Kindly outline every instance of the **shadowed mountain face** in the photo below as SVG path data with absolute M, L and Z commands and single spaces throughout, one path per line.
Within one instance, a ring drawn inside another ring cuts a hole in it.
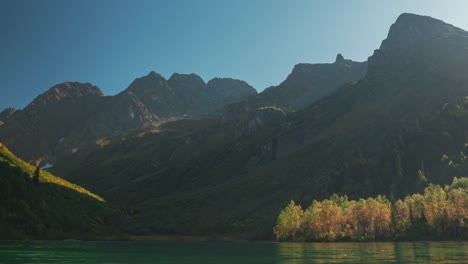
M 0 138 L 24 159 L 28 161 L 38 159 L 44 159 L 52 155 L 52 150 L 58 142 L 62 138 L 81 126 L 83 121 L 98 110 L 99 106 L 103 99 L 103 95 L 97 87 L 87 83 L 70 82 L 57 85 L 40 95 L 24 109 L 17 111 L 11 119 L 5 122 L 0 129 Z
M 234 79 L 226 78 L 214 78 L 207 83 L 208 93 L 212 96 L 213 106 L 216 110 L 221 110 L 224 105 L 241 101 L 241 99 L 245 99 L 247 94 L 247 96 L 252 96 L 257 94 L 253 87 L 244 81 Z
M 181 118 L 194 117 L 198 115 L 216 114 L 226 103 L 236 102 L 249 95 L 256 94 L 256 90 L 245 82 L 232 79 L 214 79 L 209 86 L 197 75 L 175 74 L 168 81 L 155 72 L 151 72 L 146 76 L 136 79 L 126 90 L 115 96 L 104 96 L 98 88 L 88 83 L 68 82 L 54 86 L 38 97 L 24 109 L 16 112 L 12 109 L 7 109 L 2 112 L 1 117 L 0 139 L 10 146 L 12 150 L 25 160 L 42 164 L 49 163 L 55 163 L 57 152 L 70 152 L 89 141 L 94 141 L 102 137 L 109 137 L 121 134 L 128 130 L 137 129 L 157 125 L 164 121 Z M 226 89 L 231 91 L 223 93 Z
M 298 110 L 304 109 L 312 103 L 337 90 L 341 85 L 352 82 L 355 82 L 363 78 L 366 73 L 367 62 L 356 62 L 349 60 L 345 60 L 341 54 L 338 54 L 335 62 L 330 64 L 299 64 L 295 66 L 292 72 L 285 81 L 278 86 L 268 88 L 256 97 L 259 103 L 266 106 L 273 105 L 281 108 L 287 111 Z
M 245 105 L 254 107 L 247 111 L 230 112 L 237 122 L 222 119 L 182 120 L 165 124 L 157 130 L 145 130 L 107 140 L 105 145 L 89 145 L 77 152 L 61 158 L 54 169 L 57 174 L 65 176 L 101 194 L 110 201 L 121 205 L 133 214 L 135 232 L 146 233 L 213 234 L 247 234 L 258 238 L 269 236 L 278 212 L 292 199 L 306 206 L 313 199 L 322 199 L 336 192 L 347 194 L 352 198 L 381 194 L 399 197 L 424 188 L 418 177 L 418 171 L 433 183 L 450 183 L 452 177 L 461 173 L 455 165 L 468 139 L 468 66 L 468 45 L 466 32 L 432 18 L 403 13 L 397 20 L 379 49 L 370 57 L 367 75 L 359 82 L 345 84 L 334 92 L 300 111 L 289 113 L 275 107 L 260 107 L 250 103 L 263 95 L 250 96 Z M 319 66 L 297 66 L 291 75 L 280 87 L 300 87 L 301 81 L 294 76 L 310 76 Z M 336 64 L 354 64 L 338 57 Z M 449 165 L 440 159 L 444 154 L 452 161 Z M 343 67 L 332 64 L 323 67 Z
M 225 104 L 239 101 L 246 97 L 257 93 L 255 89 L 243 81 L 226 78 L 221 79 L 217 78 L 210 80 L 207 85 L 197 74 L 173 74 L 170 79 L 166 81 L 163 77 L 151 71 L 150 75 L 136 79 L 123 93 L 134 93 L 153 113 L 157 113 L 160 118 L 166 118 L 185 116 L 194 116 L 206 114 L 212 114 L 222 109 Z
M 122 92 L 121 95 L 130 93 L 140 100 L 143 104 L 147 106 L 150 111 L 154 113 L 158 113 L 158 116 L 164 117 L 168 117 L 172 114 L 180 115 L 183 110 L 183 102 L 178 97 L 175 91 L 162 76 L 154 72 L 150 72 L 148 75 L 134 80 L 127 89 Z
M 365 76 L 367 68 L 367 62 L 356 62 L 344 59 L 342 55 L 338 54 L 335 62 L 326 64 L 313 64 L 305 63 L 297 64 L 287 79 L 277 86 L 272 86 L 255 96 L 252 96 L 242 102 L 228 105 L 224 108 L 224 119 L 232 121 L 238 118 L 239 112 L 250 112 L 260 107 L 271 106 L 279 107 L 288 112 L 305 109 L 308 106 L 320 99 L 333 93 L 342 85 L 360 80 Z
M 369 58 L 369 68 L 368 79 L 390 79 L 397 75 L 400 77 L 403 75 L 428 73 L 435 74 L 439 78 L 450 76 L 451 80 L 465 80 L 468 78 L 466 74 L 468 51 L 466 48 L 468 44 L 468 32 L 430 17 L 421 16 L 417 16 L 410 14 L 402 14 L 398 19 L 396 23 L 391 26 L 387 39 L 383 41 L 380 49 L 375 51 L 373 56 Z

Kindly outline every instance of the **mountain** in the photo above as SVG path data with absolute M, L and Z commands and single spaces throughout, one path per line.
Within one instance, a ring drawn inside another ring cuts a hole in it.
M 269 87 L 256 98 L 262 104 L 267 106 L 272 105 L 279 107 L 287 111 L 298 110 L 304 109 L 312 103 L 330 94 L 338 89 L 341 85 L 352 82 L 356 82 L 365 76 L 367 67 L 367 62 L 356 62 L 349 60 L 345 60 L 341 54 L 338 54 L 335 62 L 328 64 L 312 64 L 302 63 L 295 66 L 291 74 L 278 86 Z
M 0 127 L 0 139 L 6 144 L 23 159 L 29 161 L 36 160 L 40 161 L 49 159 L 53 159 L 55 147 L 59 141 L 82 124 L 89 116 L 94 114 L 98 109 L 103 97 L 103 93 L 97 87 L 87 83 L 70 82 L 57 85 L 53 87 L 33 100 L 30 104 L 23 109 L 16 112 L 9 121 Z
M 356 62 L 346 59 L 340 54 L 338 54 L 334 63 L 313 64 L 305 63 L 297 64 L 289 75 L 286 80 L 279 85 L 270 87 L 258 94 L 238 103 L 230 104 L 225 107 L 225 119 L 235 119 L 239 112 L 252 111 L 259 107 L 272 106 L 278 107 L 288 112 L 302 110 L 311 104 L 320 99 L 335 92 L 339 87 L 345 84 L 358 81 L 365 76 L 367 68 L 367 62 Z
M 384 194 L 396 198 L 424 189 L 426 180 L 442 184 L 451 182 L 453 176 L 467 174 L 457 164 L 460 159 L 465 159 L 468 123 L 468 33 L 444 22 L 428 17 L 403 13 L 391 27 L 388 36 L 370 58 L 366 75 L 356 82 L 346 82 L 301 111 L 289 112 L 274 106 L 256 105 L 256 96 L 250 96 L 244 105 L 249 111 L 229 105 L 231 116 L 240 115 L 234 122 L 228 118 L 219 119 L 181 120 L 164 124 L 157 129 L 147 129 L 112 138 L 107 138 L 104 144 L 91 144 L 58 160 L 54 172 L 87 187 L 134 214 L 134 233 L 206 234 L 232 234 L 258 238 L 269 238 L 278 212 L 291 200 L 307 206 L 314 199 L 323 199 L 336 192 L 355 198 Z M 296 80 L 304 67 L 299 65 L 282 85 L 295 89 L 290 84 L 302 83 Z M 339 55 L 335 64 L 349 63 Z M 306 77 L 313 74 L 304 70 Z
M 131 93 L 136 95 L 152 112 L 157 114 L 160 118 L 169 119 L 176 117 L 190 116 L 194 116 L 206 114 L 213 114 L 222 109 L 225 104 L 238 102 L 248 96 L 257 94 L 256 90 L 245 82 L 238 80 L 226 78 L 221 79 L 217 78 L 210 80 L 207 85 L 197 74 L 182 74 L 174 73 L 168 81 L 160 75 L 152 71 L 146 76 L 136 79 L 122 94 Z
M 124 90 L 121 94 L 127 94 L 131 93 L 137 97 L 152 113 L 156 113 L 160 117 L 169 117 L 174 115 L 177 116 L 181 115 L 183 111 L 183 102 L 178 97 L 175 90 L 171 87 L 166 79 L 160 75 L 152 71 L 146 76 L 138 78 L 131 83 L 128 88 Z
M 72 149 L 87 141 L 106 135 L 117 134 L 128 129 L 142 127 L 153 122 L 159 122 L 158 118 L 151 114 L 141 102 L 132 95 L 107 97 L 103 94 L 99 88 L 89 83 L 69 82 L 56 85 L 37 97 L 25 108 L 16 112 L 0 129 L 0 139 L 23 159 L 33 163 L 43 164 L 47 163 L 51 164 L 55 163 L 57 148 L 61 147 Z
M 255 89 L 246 82 L 240 80 L 228 78 L 214 78 L 207 82 L 207 86 L 208 92 L 212 98 L 214 105 L 213 109 L 218 110 L 222 109 L 224 105 L 240 102 L 251 96 L 255 96 L 257 93 Z
M 0 145 L 0 239 L 36 239 L 89 238 L 93 239 L 110 235 L 118 231 L 118 226 L 123 223 L 123 216 L 120 212 L 110 208 L 102 198 L 81 187 L 54 176 L 42 170 L 36 177 L 36 168 L 13 155 L 1 142 Z
M 0 121 L 2 124 L 10 119 L 12 116 L 16 111 L 16 109 L 10 107 L 5 109 L 1 112 L 0 113 Z
M 160 75 L 151 71 L 148 75 L 134 80 L 127 89 L 114 96 L 105 96 L 98 87 L 88 83 L 68 82 L 56 85 L 37 97 L 25 108 L 16 112 L 11 109 L 4 110 L 1 116 L 3 120 L 0 130 L 0 138 L 18 155 L 29 162 L 41 164 L 54 164 L 58 154 L 65 152 L 71 152 L 90 142 L 94 142 L 100 138 L 116 136 L 130 130 L 156 126 L 162 122 L 183 118 L 192 118 L 205 115 L 216 115 L 225 104 L 240 101 L 245 97 L 256 93 L 255 89 L 243 81 L 228 79 L 215 79 L 207 84 L 198 76 L 194 74 L 174 74 L 168 81 Z

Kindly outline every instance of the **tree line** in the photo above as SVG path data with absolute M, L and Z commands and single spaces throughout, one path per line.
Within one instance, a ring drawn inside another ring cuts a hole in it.
M 462 178 L 458 179 L 455 177 L 451 185 L 443 186 L 430 184 L 424 190 L 423 194 L 418 194 L 409 195 L 402 199 L 391 201 L 385 196 L 381 195 L 373 198 L 354 200 L 349 200 L 347 196 L 334 194 L 328 199 L 318 201 L 314 200 L 310 206 L 303 210 L 301 206 L 292 201 L 281 211 L 277 218 L 276 225 L 273 230 L 277 240 L 282 241 L 360 241 L 393 240 L 434 239 L 468 239 L 468 178 Z

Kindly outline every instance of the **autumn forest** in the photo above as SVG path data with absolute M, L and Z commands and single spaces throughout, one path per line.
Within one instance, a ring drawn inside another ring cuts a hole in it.
M 314 200 L 310 206 L 304 210 L 292 200 L 279 214 L 274 231 L 277 240 L 284 241 L 369 241 L 437 239 L 466 239 L 468 234 L 468 177 L 458 179 L 455 177 L 452 184 L 444 186 L 430 184 L 425 189 L 423 194 L 415 194 L 407 196 L 403 199 L 392 201 L 385 196 L 380 195 L 374 198 L 354 200 L 348 200 L 348 196 L 333 195 L 328 199 L 320 201 Z

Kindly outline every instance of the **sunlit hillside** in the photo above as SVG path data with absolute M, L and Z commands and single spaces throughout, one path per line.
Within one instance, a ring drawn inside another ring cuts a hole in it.
M 80 193 L 84 194 L 101 202 L 105 202 L 103 198 L 77 185 L 71 183 L 61 178 L 57 177 L 46 171 L 40 170 L 39 178 L 39 182 L 56 184 L 66 188 L 68 188 Z M 19 168 L 26 173 L 32 178 L 36 168 L 30 164 L 20 159 L 10 152 L 8 148 L 1 143 L 0 144 L 0 162 L 7 162 L 10 166 Z
M 64 180 L 44 171 L 39 170 L 18 158 L 8 150 L 2 143 L 0 149 L 0 239 L 61 239 L 65 238 L 92 239 L 99 237 L 106 237 L 111 234 L 115 234 L 123 222 L 122 214 L 117 210 L 113 209 L 100 197 L 81 187 Z

